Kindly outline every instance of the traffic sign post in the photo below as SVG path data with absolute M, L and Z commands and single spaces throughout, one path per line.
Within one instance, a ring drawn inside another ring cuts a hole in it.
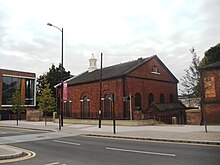
M 132 97 L 130 92 L 129 94 L 128 98 L 129 96 L 129 101 L 130 113 L 130 119 L 132 122 L 132 110 L 131 97 Z

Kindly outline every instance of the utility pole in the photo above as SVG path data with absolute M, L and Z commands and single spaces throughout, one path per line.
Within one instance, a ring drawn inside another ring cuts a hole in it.
M 59 99 L 60 103 L 59 118 L 59 130 L 61 130 L 61 126 L 63 126 L 63 107 L 64 109 L 63 104 L 63 28 L 60 28 L 50 23 L 47 23 L 48 26 L 51 26 L 58 29 L 61 33 L 61 78 L 60 76 L 61 81 L 61 85 L 60 96 L 60 101 Z
M 101 62 L 100 77 L 100 92 L 99 107 L 99 113 L 98 111 L 99 117 L 99 128 L 101 128 L 101 124 L 102 112 L 102 61 L 103 53 L 101 53 Z

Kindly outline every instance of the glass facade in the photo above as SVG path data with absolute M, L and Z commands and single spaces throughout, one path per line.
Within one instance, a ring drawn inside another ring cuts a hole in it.
M 15 94 L 16 90 L 20 90 L 22 95 L 25 99 L 25 105 L 34 105 L 35 101 L 35 80 L 33 79 L 29 79 L 17 77 L 3 76 L 2 87 L 2 105 L 11 105 L 10 102 L 11 99 L 14 92 Z
M 2 92 L 2 105 L 10 105 L 10 101 L 12 97 L 12 94 L 16 92 L 16 90 L 20 90 L 21 88 L 21 80 L 20 78 L 10 77 L 3 77 Z

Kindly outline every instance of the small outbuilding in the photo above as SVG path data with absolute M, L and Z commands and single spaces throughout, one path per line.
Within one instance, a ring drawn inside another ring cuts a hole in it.
M 150 107 L 148 109 L 146 114 L 145 115 L 147 119 L 153 119 L 164 123 L 171 124 L 186 124 L 186 115 L 185 110 L 187 109 L 185 105 L 180 102 L 175 102 L 177 103 L 152 103 Z

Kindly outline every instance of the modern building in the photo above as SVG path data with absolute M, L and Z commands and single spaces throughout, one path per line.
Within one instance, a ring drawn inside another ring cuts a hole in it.
M 11 99 L 13 94 L 18 90 L 20 91 L 21 95 L 22 99 L 23 97 L 25 101 L 25 108 L 32 108 L 36 106 L 36 77 L 35 73 L 24 72 L 12 70 L 0 69 L 0 109 L 1 119 L 11 119 L 12 117 L 11 109 L 12 109 Z
M 89 60 L 90 64 L 88 71 L 85 72 L 68 80 L 68 98 L 71 102 L 71 107 L 68 112 L 64 112 L 70 117 L 84 119 L 97 119 L 99 116 L 100 111 L 101 113 L 102 119 L 112 119 L 115 111 L 115 119 L 130 119 L 131 116 L 136 119 L 144 119 L 149 109 L 153 103 L 155 104 L 160 103 L 165 104 L 174 103 L 173 108 L 178 104 L 177 83 L 179 82 L 176 78 L 159 58 L 155 55 L 148 58 L 140 58 L 136 60 L 112 66 L 106 67 L 102 69 L 97 69 L 96 64 L 97 60 L 93 57 Z M 172 111 L 175 117 L 176 111 Z M 100 91 L 100 83 L 102 91 Z M 102 79 L 100 76 L 102 72 Z
M 220 62 L 217 62 L 206 66 L 202 68 L 202 72 L 201 76 L 202 84 L 202 108 L 204 113 L 203 117 L 204 117 L 207 124 L 220 124 Z

